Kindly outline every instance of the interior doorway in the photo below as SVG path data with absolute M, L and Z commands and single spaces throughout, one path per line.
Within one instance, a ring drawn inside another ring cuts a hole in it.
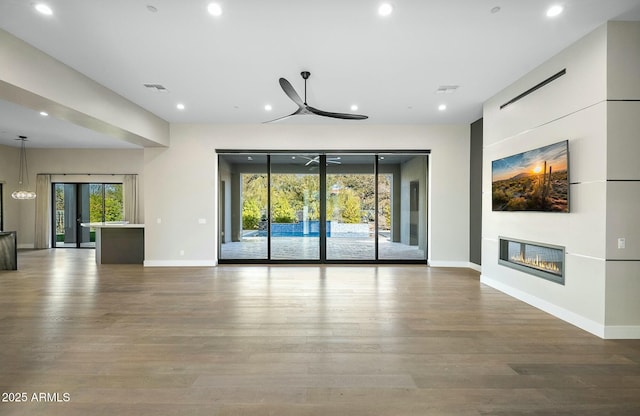
M 221 263 L 273 262 L 296 263 L 427 263 L 428 151 L 380 152 L 365 151 L 333 152 L 288 151 L 284 152 L 257 152 L 218 150 L 219 202 L 219 259 Z

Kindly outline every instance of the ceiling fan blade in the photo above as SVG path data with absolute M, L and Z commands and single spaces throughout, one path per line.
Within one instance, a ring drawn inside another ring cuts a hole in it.
M 291 84 L 284 78 L 280 78 L 279 81 L 281 87 L 287 96 L 293 101 L 301 108 L 303 108 L 305 104 L 304 103 Z
M 263 124 L 276 122 L 281 121 L 287 119 L 291 117 L 302 113 L 302 109 L 301 108 L 288 115 L 284 116 L 278 118 L 263 122 Z
M 361 120 L 368 119 L 368 116 L 364 115 L 341 113 L 329 112 L 317 109 L 310 106 L 306 106 L 307 110 L 314 114 L 327 117 L 342 119 L 357 120 Z
M 307 163 L 304 165 L 306 166 L 310 165 L 312 163 L 319 163 L 319 156 L 317 156 L 312 159 L 308 158 L 309 159 Z

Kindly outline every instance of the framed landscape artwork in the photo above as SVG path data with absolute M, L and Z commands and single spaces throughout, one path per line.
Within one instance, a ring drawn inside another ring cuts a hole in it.
M 553 212 L 569 212 L 569 173 L 568 140 L 563 141 L 493 161 L 492 166 L 492 211 L 530 211 Z

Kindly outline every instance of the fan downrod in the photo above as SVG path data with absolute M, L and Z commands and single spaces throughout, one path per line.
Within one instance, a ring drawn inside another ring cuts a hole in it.
M 307 80 L 311 74 L 307 71 L 303 71 L 302 73 L 301 71 L 301 75 L 304 80 Z

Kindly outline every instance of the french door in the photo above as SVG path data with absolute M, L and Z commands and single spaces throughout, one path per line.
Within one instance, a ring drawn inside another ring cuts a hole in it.
M 52 201 L 53 213 L 52 227 L 53 247 L 60 248 L 95 248 L 95 229 L 81 226 L 82 223 L 114 221 L 123 221 L 123 196 L 121 183 L 53 183 Z
M 221 263 L 273 262 L 296 263 L 374 263 L 381 262 L 404 263 L 427 263 L 427 192 L 428 152 L 323 152 L 293 151 L 266 153 L 218 150 L 219 194 L 219 259 Z

